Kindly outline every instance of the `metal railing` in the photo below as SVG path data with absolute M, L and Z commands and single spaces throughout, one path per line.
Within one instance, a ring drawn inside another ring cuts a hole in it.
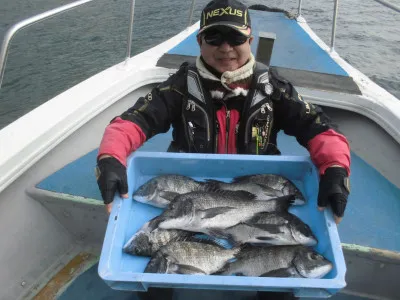
M 80 0 L 42 13 L 21 21 L 15 24 L 10 28 L 7 31 L 4 37 L 0 53 L 0 90 L 4 75 L 9 46 L 13 38 L 18 31 L 36 23 L 73 9 L 93 1 L 95 0 Z M 133 30 L 134 11 L 135 5 L 135 0 L 131 0 L 130 19 L 127 45 L 126 60 L 130 58 Z M 331 42 L 331 51 L 334 51 L 334 47 L 336 34 L 336 27 L 338 12 L 338 6 L 339 0 L 335 0 L 333 18 Z M 390 3 L 385 0 L 373 0 L 397 12 L 400 12 L 400 7 Z M 195 0 L 192 1 L 189 13 L 188 27 L 191 25 L 195 3 Z M 299 0 L 298 7 L 298 16 L 301 16 L 302 4 L 302 0 Z
M 127 48 L 126 57 L 126 61 L 130 58 L 132 41 L 133 30 L 134 12 L 135 4 L 135 0 L 132 0 L 131 4 L 130 15 L 130 19 L 128 35 Z
M 95 0 L 80 0 L 45 12 L 26 19 L 19 22 L 10 27 L 5 34 L 1 48 L 0 55 L 0 89 L 1 87 L 5 70 L 8 52 L 9 46 L 13 38 L 20 30 L 32 25 L 36 23 L 50 18 L 88 3 Z M 126 58 L 127 60 L 130 56 L 132 39 L 134 10 L 135 4 L 135 0 L 132 0 L 131 4 L 130 19 L 127 47 Z
M 301 15 L 302 5 L 302 0 L 299 0 L 298 9 L 298 17 L 302 16 Z
M 13 38 L 18 31 L 36 23 L 42 21 L 78 7 L 93 1 L 95 0 L 80 0 L 42 13 L 18 22 L 8 29 L 4 37 L 3 42 L 1 46 L 0 57 L 0 90 L 1 88 L 5 70 L 9 46 Z M 135 0 L 131 0 L 130 15 L 130 20 L 129 25 L 127 47 L 125 60 L 127 61 L 130 58 L 132 41 Z M 195 3 L 195 0 L 192 0 L 189 16 L 188 23 L 188 27 L 191 25 Z
M 400 7 L 390 3 L 388 1 L 382 0 L 374 0 L 374 1 L 379 3 L 397 12 L 400 12 Z
M 16 33 L 22 29 L 34 24 L 38 22 L 52 17 L 59 14 L 73 9 L 77 7 L 88 3 L 95 0 L 80 0 L 42 13 L 21 21 L 15 24 L 10 28 L 7 31 L 4 37 L 1 49 L 0 56 L 0 89 L 1 86 L 5 70 L 8 51 L 9 45 Z
M 338 6 L 339 0 L 335 0 L 334 8 L 333 19 L 332 28 L 331 43 L 331 47 L 330 51 L 332 52 L 334 51 L 334 47 L 336 35 L 336 28 L 338 12 Z
M 190 11 L 188 23 L 188 27 L 192 26 L 191 25 L 193 14 L 195 2 L 195 0 L 192 0 Z
M 333 19 L 332 28 L 331 47 L 331 52 L 335 51 L 334 50 L 335 39 L 336 33 L 336 27 L 338 12 L 338 4 L 339 0 L 335 0 L 334 9 Z M 379 3 L 395 11 L 400 13 L 400 7 L 390 3 L 388 1 L 382 0 L 372 0 Z M 302 0 L 299 0 L 299 16 L 301 13 L 301 4 Z

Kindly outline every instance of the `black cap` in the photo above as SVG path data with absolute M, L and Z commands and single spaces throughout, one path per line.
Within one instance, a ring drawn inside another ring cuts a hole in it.
M 203 10 L 201 15 L 200 28 L 199 33 L 200 33 L 212 27 L 217 26 L 227 26 L 232 28 L 245 36 L 249 37 L 251 33 L 251 23 L 249 14 L 248 10 L 246 6 L 240 2 L 235 0 L 213 0 L 207 4 Z

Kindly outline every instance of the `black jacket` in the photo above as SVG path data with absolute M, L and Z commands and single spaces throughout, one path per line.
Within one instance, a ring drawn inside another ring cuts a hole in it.
M 254 72 L 249 93 L 246 97 L 238 96 L 228 102 L 237 106 L 241 103 L 240 107 L 234 107 L 240 111 L 240 123 L 238 127 L 236 140 L 237 153 L 250 154 L 280 154 L 277 145 L 277 133 L 282 129 L 287 135 L 295 136 L 298 142 L 305 147 L 310 139 L 332 127 L 326 116 L 318 106 L 305 102 L 297 92 L 292 84 L 272 70 L 261 64 L 257 63 Z M 170 147 L 169 151 L 212 153 L 216 152 L 216 142 L 217 124 L 215 114 L 221 104 L 212 99 L 210 94 L 195 67 L 184 63 L 180 69 L 167 80 L 156 87 L 144 97 L 139 98 L 135 105 L 119 116 L 123 119 L 136 123 L 142 130 L 148 139 L 156 134 L 167 132 L 172 124 L 173 128 L 173 141 Z M 254 136 L 254 129 L 268 133 L 257 140 Z

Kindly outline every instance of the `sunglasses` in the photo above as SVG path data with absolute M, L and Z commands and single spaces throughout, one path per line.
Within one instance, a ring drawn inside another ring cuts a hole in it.
M 214 30 L 210 30 L 205 32 L 203 36 L 206 43 L 212 46 L 220 46 L 225 42 L 227 42 L 232 47 L 241 45 L 244 44 L 247 40 L 249 38 L 235 31 L 222 32 L 220 31 Z

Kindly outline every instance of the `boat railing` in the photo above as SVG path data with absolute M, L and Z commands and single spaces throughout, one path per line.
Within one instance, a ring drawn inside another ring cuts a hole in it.
M 7 30 L 1 46 L 0 57 L 0 90 L 1 88 L 4 75 L 9 46 L 16 33 L 25 28 L 38 22 L 42 21 L 91 2 L 95 0 L 79 0 L 39 14 L 21 21 L 15 24 Z M 135 0 L 131 0 L 130 17 L 128 36 L 126 56 L 126 60 L 130 58 L 131 48 L 132 43 L 133 25 L 134 16 Z M 338 13 L 338 8 L 339 0 L 335 0 L 334 7 L 334 11 L 332 27 L 331 46 L 331 51 L 334 51 L 334 47 L 336 34 L 336 25 Z M 400 7 L 397 6 L 385 0 L 373 0 L 397 12 L 400 12 Z M 192 1 L 189 13 L 188 26 L 190 26 L 192 21 L 195 3 L 195 0 Z M 299 0 L 298 9 L 298 17 L 301 17 L 302 4 L 302 0 Z
M 330 51 L 333 52 L 334 50 L 335 41 L 336 35 L 336 25 L 337 21 L 338 11 L 339 0 L 335 0 L 334 7 L 333 19 L 332 28 L 331 44 Z M 383 5 L 397 12 L 400 12 L 400 7 L 393 4 L 385 0 L 372 0 Z M 299 0 L 300 3 L 303 0 Z M 301 10 L 301 5 L 300 8 Z
M 0 90 L 1 88 L 3 79 L 6 66 L 7 57 L 10 43 L 15 35 L 21 30 L 27 27 L 39 22 L 53 17 L 60 14 L 71 10 L 84 5 L 95 0 L 80 0 L 49 10 L 44 12 L 23 20 L 15 24 L 9 28 L 6 32 L 1 46 L 0 55 Z M 135 5 L 135 0 L 131 0 L 130 17 L 127 46 L 126 56 L 126 60 L 130 58 L 132 40 L 133 28 L 134 11 Z M 193 12 L 192 12 L 194 5 L 194 0 L 193 0 L 191 9 L 189 22 L 191 22 Z
M 339 0 L 335 0 L 334 5 L 333 19 L 332 26 L 331 44 L 330 51 L 333 52 L 334 50 L 335 41 L 336 35 L 337 19 L 338 15 L 338 10 Z M 397 12 L 400 12 L 400 7 L 393 4 L 385 0 L 372 0 L 379 3 Z M 298 17 L 301 17 L 302 7 L 302 0 L 299 0 L 298 5 Z
M 16 33 L 25 28 L 39 22 L 73 9 L 80 6 L 84 5 L 95 0 L 80 0 L 49 10 L 31 17 L 23 20 L 15 24 L 8 29 L 5 34 L 1 48 L 0 55 L 0 87 L 1 89 L 2 82 L 4 75 L 9 46 L 12 40 Z
M 188 27 L 190 27 L 192 22 L 193 14 L 194 10 L 195 0 L 192 0 L 191 6 L 190 9 L 188 24 Z
M 127 48 L 126 57 L 126 61 L 130 58 L 132 41 L 133 30 L 134 12 L 135 4 L 135 0 L 131 0 L 130 14 L 130 18 L 128 35 Z

